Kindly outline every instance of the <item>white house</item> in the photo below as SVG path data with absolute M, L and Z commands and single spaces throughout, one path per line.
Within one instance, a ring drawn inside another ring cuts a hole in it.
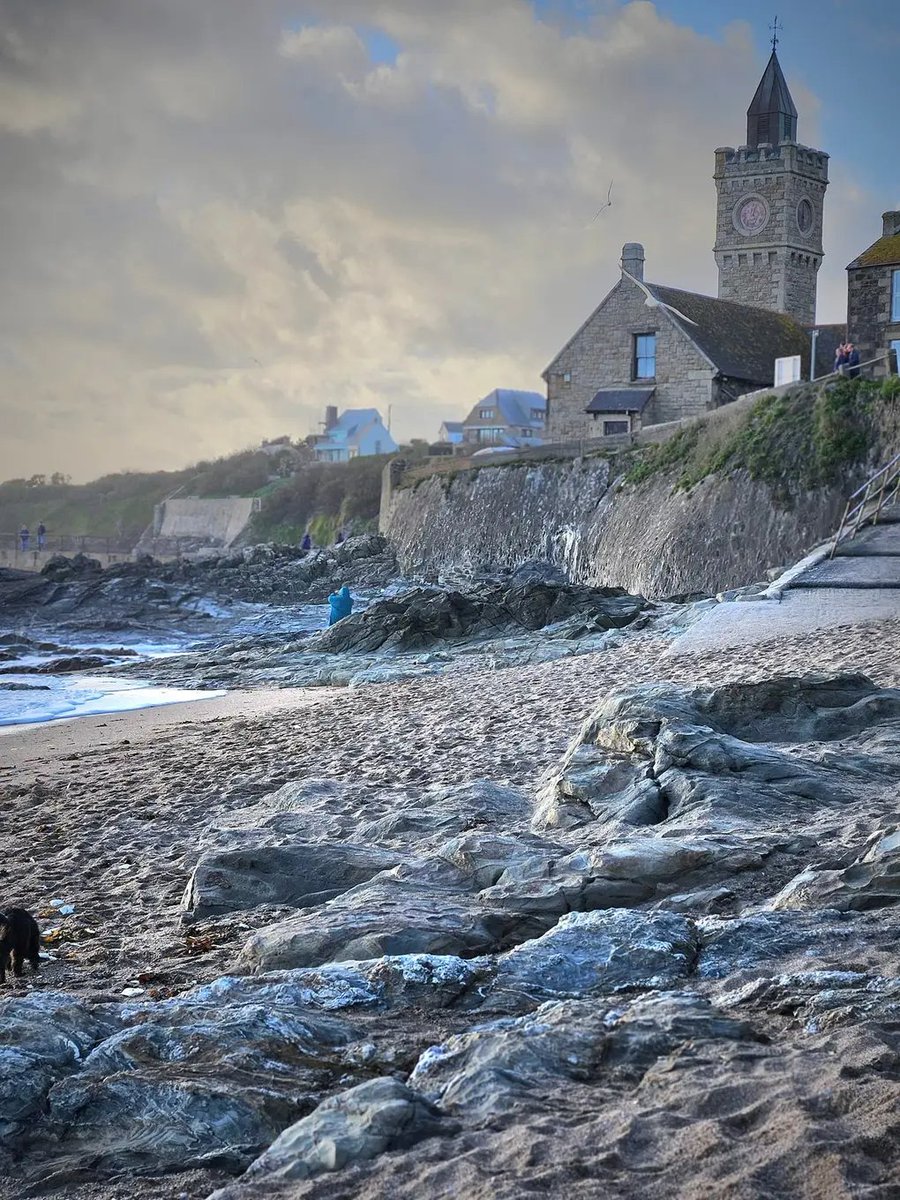
M 380 413 L 375 409 L 357 409 L 345 410 L 338 419 L 335 410 L 326 410 L 326 431 L 317 438 L 314 450 L 316 461 L 345 462 L 357 457 L 392 453 L 399 448 L 381 419 Z

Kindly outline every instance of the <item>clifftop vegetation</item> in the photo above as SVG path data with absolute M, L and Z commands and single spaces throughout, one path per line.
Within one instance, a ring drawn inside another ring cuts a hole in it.
M 635 452 L 634 459 L 624 479 L 636 484 L 662 473 L 675 473 L 675 490 L 687 490 L 712 474 L 744 468 L 753 479 L 768 483 L 777 498 L 788 503 L 792 489 L 818 487 L 837 482 L 848 468 L 898 448 L 898 415 L 900 396 L 900 381 L 895 376 L 880 383 L 864 380 L 843 380 L 826 385 L 804 384 L 785 394 L 762 397 L 753 407 L 734 411 L 720 410 L 714 419 L 689 425 L 663 444 L 646 446 Z

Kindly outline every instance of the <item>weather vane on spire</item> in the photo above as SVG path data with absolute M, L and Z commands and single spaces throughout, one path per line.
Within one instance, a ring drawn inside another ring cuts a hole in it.
M 773 24 L 770 24 L 769 28 L 772 32 L 772 48 L 774 54 L 779 40 L 778 36 L 779 26 L 777 13 Z

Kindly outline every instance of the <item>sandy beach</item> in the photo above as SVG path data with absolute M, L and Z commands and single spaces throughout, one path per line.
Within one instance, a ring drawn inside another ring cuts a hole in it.
M 4 895 L 37 909 L 44 924 L 62 924 L 61 957 L 46 967 L 44 986 L 115 993 L 151 972 L 160 995 L 170 994 L 228 968 L 249 929 L 243 920 L 219 921 L 206 937 L 203 928 L 181 929 L 179 901 L 207 830 L 218 819 L 295 780 L 339 780 L 345 795 L 381 812 L 426 786 L 481 779 L 535 790 L 542 775 L 555 765 L 586 715 L 606 692 L 623 685 L 663 680 L 694 685 L 820 672 L 862 672 L 884 687 L 900 682 L 900 620 L 764 640 L 730 650 L 664 657 L 671 638 L 650 631 L 635 633 L 609 651 L 537 666 L 424 679 L 358 688 L 237 692 L 208 700 L 7 730 L 0 739 L 0 778 L 10 829 L 2 875 Z M 48 905 L 52 898 L 75 904 L 77 912 L 60 923 Z
M 288 841 L 304 837 L 324 845 L 356 840 L 360 819 L 387 822 L 435 789 L 481 781 L 513 789 L 528 805 L 599 701 L 617 688 L 662 682 L 708 686 L 800 675 L 862 673 L 882 688 L 900 684 L 900 619 L 778 635 L 759 620 L 760 605 L 732 605 L 753 614 L 752 633 L 739 646 L 721 647 L 717 624 L 711 621 L 708 649 L 697 625 L 691 632 L 696 652 L 669 653 L 679 632 L 651 622 L 603 651 L 532 666 L 493 670 L 475 656 L 471 671 L 361 687 L 240 691 L 183 704 L 6 729 L 0 737 L 0 796 L 4 801 L 7 852 L 1 869 L 4 901 L 28 906 L 42 923 L 48 955 L 39 979 L 8 980 L 8 998 L 59 992 L 103 1010 L 131 998 L 146 1003 L 176 999 L 199 984 L 252 970 L 241 954 L 259 927 L 296 916 L 291 905 L 185 920 L 181 897 L 203 851 L 258 842 L 257 820 L 272 821 L 271 795 L 286 785 L 302 784 L 320 797 L 314 827 L 293 814 Z M 555 1093 L 552 1120 L 532 1122 L 519 1138 L 511 1127 L 497 1141 L 475 1133 L 462 1137 L 459 1166 L 445 1170 L 440 1144 L 426 1142 L 404 1176 L 404 1160 L 387 1156 L 368 1182 L 341 1184 L 341 1172 L 285 1196 L 378 1198 L 388 1186 L 399 1195 L 473 1194 L 486 1199 L 508 1195 L 489 1164 L 496 1153 L 508 1158 L 510 1178 L 541 1178 L 528 1148 L 533 1135 L 549 1154 L 559 1120 L 568 1121 L 563 1093 Z M 33 1174 L 0 1183 L 0 1198 L 52 1193 L 76 1200 L 202 1200 L 235 1174 L 214 1164 L 117 1180 L 81 1167 L 38 1187 Z M 377 1013 L 367 1018 L 370 1037 L 394 1039 L 407 1072 L 429 1041 L 470 1027 L 470 1014 L 413 1011 L 386 1027 Z M 591 1162 L 597 1136 L 572 1110 L 574 1146 Z M 573 1196 L 596 1196 L 589 1175 L 552 1175 Z M 799 868 L 793 858 L 774 868 L 766 888 L 776 887 Z M 610 1099 L 614 1133 L 627 1110 L 615 1093 Z M 868 835 L 871 816 L 848 828 L 849 839 Z M 754 1108 L 760 1097 L 755 1083 L 746 1091 L 746 1104 Z M 697 1096 L 692 1121 L 702 1118 L 702 1097 Z M 75 910 L 62 916 L 59 902 Z M 687 1183 L 678 1194 L 695 1195 Z

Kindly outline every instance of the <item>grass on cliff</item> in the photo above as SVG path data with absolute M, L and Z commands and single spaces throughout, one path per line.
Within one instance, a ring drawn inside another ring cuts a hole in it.
M 864 380 L 843 380 L 827 385 L 803 385 L 786 394 L 762 397 L 752 408 L 729 412 L 720 409 L 715 419 L 688 426 L 666 442 L 641 449 L 625 477 L 626 482 L 640 483 L 661 474 L 675 473 L 674 490 L 688 490 L 705 478 L 721 472 L 745 469 L 753 479 L 767 483 L 776 495 L 786 499 L 792 487 L 818 487 L 837 482 L 845 469 L 865 460 L 876 435 L 876 411 L 880 402 L 895 399 L 900 388 L 896 379 L 879 384 Z

